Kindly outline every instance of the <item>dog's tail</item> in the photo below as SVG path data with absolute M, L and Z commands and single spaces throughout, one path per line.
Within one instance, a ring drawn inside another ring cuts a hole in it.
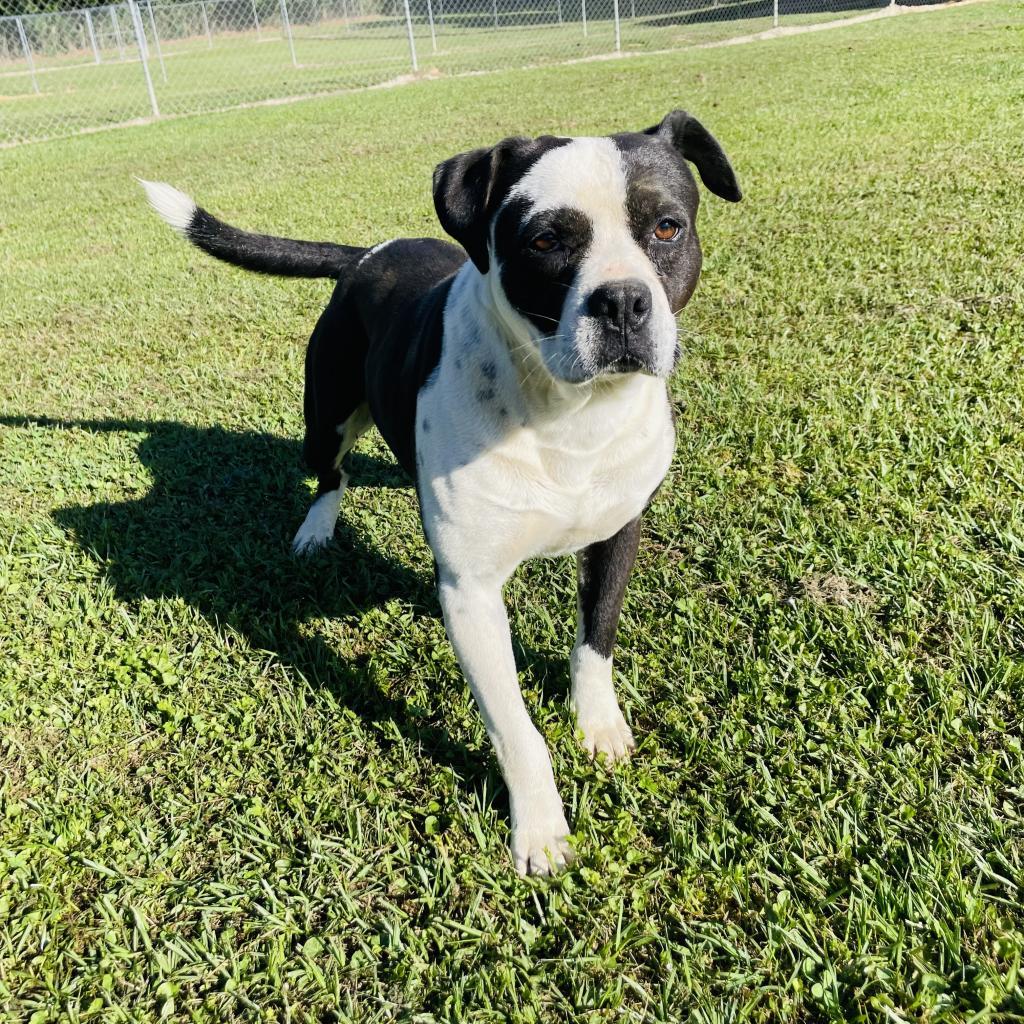
M 319 277 L 336 278 L 365 252 L 365 248 L 337 244 L 294 240 L 243 231 L 222 222 L 197 205 L 191 197 L 167 184 L 139 179 L 153 208 L 168 224 L 201 250 L 221 260 L 260 273 L 298 277 Z

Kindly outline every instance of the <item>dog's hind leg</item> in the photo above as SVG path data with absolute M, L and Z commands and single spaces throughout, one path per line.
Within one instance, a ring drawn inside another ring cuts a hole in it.
M 321 461 L 317 467 L 318 483 L 317 496 L 293 541 L 294 554 L 309 554 L 327 544 L 333 535 L 348 477 L 342 466 L 343 460 L 358 440 L 373 424 L 367 404 L 363 402 L 345 420 L 335 428 L 334 454 L 328 466 Z M 309 460 L 311 444 L 307 437 L 307 456 Z M 322 441 L 319 448 L 325 447 Z
M 303 450 L 305 463 L 318 479 L 317 496 L 293 542 L 293 551 L 297 554 L 311 553 L 331 541 L 348 477 L 341 462 L 372 422 L 366 402 L 365 381 L 366 338 L 340 285 L 312 332 L 305 360 L 304 416 L 306 429 Z

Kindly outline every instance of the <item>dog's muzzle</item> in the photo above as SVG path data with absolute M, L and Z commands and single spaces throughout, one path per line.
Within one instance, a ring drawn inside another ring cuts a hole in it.
M 636 279 L 625 279 L 603 283 L 592 291 L 584 309 L 594 328 L 593 362 L 600 373 L 656 372 L 655 352 L 650 326 L 653 301 L 650 289 L 644 282 Z

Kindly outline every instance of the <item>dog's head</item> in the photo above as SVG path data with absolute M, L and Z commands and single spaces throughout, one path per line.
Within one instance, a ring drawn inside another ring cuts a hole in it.
M 666 377 L 679 357 L 675 318 L 694 292 L 703 260 L 695 225 L 699 191 L 687 162 L 694 163 L 707 189 L 733 203 L 742 197 L 731 167 L 719 144 L 695 118 L 677 110 L 646 131 L 599 138 L 509 138 L 494 147 L 462 154 L 440 164 L 434 174 L 434 202 L 442 225 L 466 250 L 480 272 L 490 275 L 509 314 L 521 320 L 553 378 L 579 383 L 603 375 L 636 371 Z

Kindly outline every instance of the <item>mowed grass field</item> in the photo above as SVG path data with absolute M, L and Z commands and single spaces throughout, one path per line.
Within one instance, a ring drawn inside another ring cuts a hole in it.
M 1024 663 L 1024 135 L 1024 8 L 995 1 L 743 47 L 450 81 L 114 132 L 0 152 L 0 843 L 0 1018 L 13 1021 L 692 1022 L 1024 1020 Z M 148 211 L 132 175 L 172 181 L 240 227 L 369 244 L 399 234 L 438 234 L 428 187 L 435 162 L 512 133 L 599 133 L 651 124 L 676 105 L 698 113 L 731 154 L 747 196 L 738 207 L 705 196 L 700 223 L 707 259 L 700 289 L 680 320 L 687 344 L 672 389 L 678 456 L 647 514 L 620 635 L 616 679 L 640 749 L 614 772 L 582 756 L 566 703 L 575 606 L 570 559 L 525 565 L 506 588 L 523 688 L 552 753 L 574 830 L 578 862 L 555 880 L 520 880 L 511 869 L 506 792 L 443 630 L 412 488 L 373 436 L 361 442 L 334 547 L 301 564 L 288 551 L 312 491 L 300 465 L 302 353 L 331 284 L 250 277 L 191 251 Z

